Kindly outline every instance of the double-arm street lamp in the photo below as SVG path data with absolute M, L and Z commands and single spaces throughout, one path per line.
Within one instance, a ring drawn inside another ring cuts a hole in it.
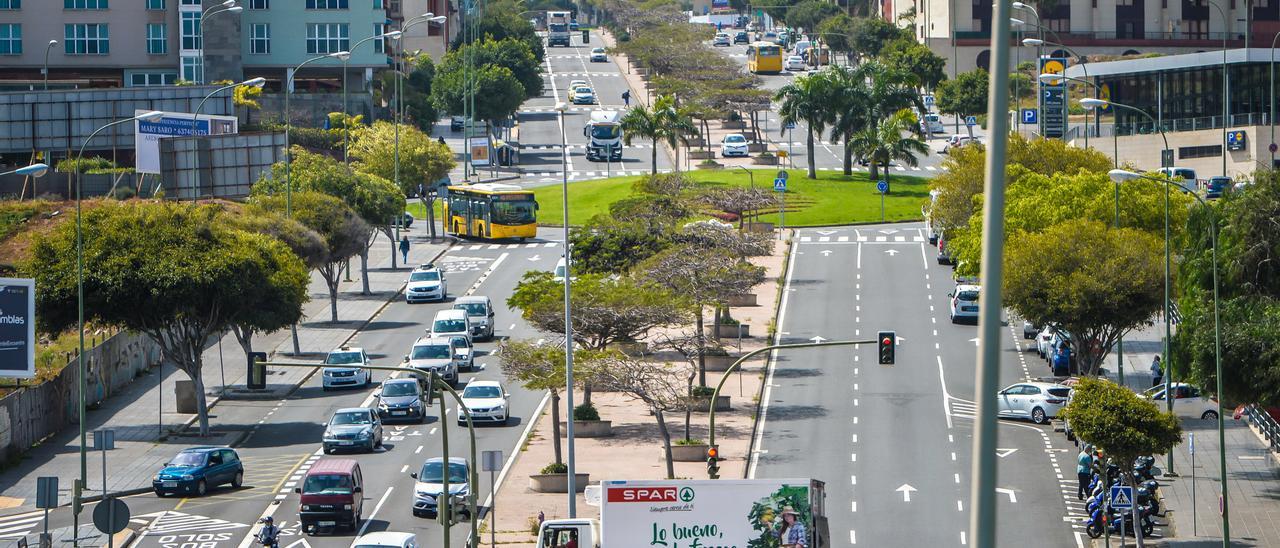
M 293 83 L 296 73 L 308 64 L 317 61 L 325 59 L 338 59 L 345 62 L 351 54 L 347 51 L 338 51 L 308 59 L 286 74 L 285 91 L 286 96 L 284 117 L 285 127 L 285 151 L 286 157 L 285 161 L 286 181 L 286 216 L 291 218 L 291 169 L 292 155 L 290 149 L 290 131 L 291 123 L 290 100 L 294 87 Z
M 262 88 L 266 82 L 265 78 L 257 77 L 242 82 L 223 86 L 213 91 L 204 97 L 198 105 L 193 115 L 191 123 L 192 151 L 192 168 L 193 172 L 192 185 L 192 201 L 198 199 L 199 195 L 199 160 L 197 142 L 198 144 L 198 118 L 206 101 L 214 95 L 226 90 L 236 88 L 240 86 L 250 86 L 258 88 Z
M 350 120 L 348 116 L 348 106 L 347 95 L 348 97 L 347 82 L 348 62 L 350 58 L 350 53 L 355 51 L 361 45 L 374 39 L 397 39 L 401 37 L 402 31 L 396 30 L 368 37 L 356 42 L 347 52 L 346 56 L 340 57 L 343 63 L 342 74 L 343 130 L 344 134 L 343 145 L 343 152 L 344 164 L 349 166 L 349 132 Z
M 1119 169 L 1113 169 L 1109 173 L 1110 178 L 1118 184 L 1130 180 L 1143 179 L 1164 184 L 1167 192 L 1170 187 L 1175 187 L 1191 195 L 1206 209 L 1210 218 L 1210 238 L 1212 265 L 1214 333 L 1217 418 L 1219 448 L 1220 504 L 1223 534 L 1222 547 L 1230 547 L 1229 514 L 1225 449 L 1225 440 L 1223 398 L 1223 378 L 1221 350 L 1221 330 L 1219 306 L 1219 281 L 1218 277 L 1217 238 L 1218 223 L 1216 212 L 1198 192 L 1178 184 L 1167 178 L 1157 178 Z M 1172 394 L 1166 382 L 1165 399 L 1169 404 L 1172 413 Z M 1172 458 L 1172 450 L 1170 450 L 1170 461 Z
M 1275 90 L 1275 49 L 1277 44 L 1277 40 L 1280 40 L 1280 32 L 1277 32 L 1273 38 L 1270 51 L 1270 87 L 1269 110 L 1268 123 L 1271 127 L 1270 130 L 1271 136 L 1269 148 L 1271 162 L 1269 167 L 1274 169 L 1277 148 L 1275 132 L 1275 127 L 1276 123 L 1275 116 L 1276 105 Z
M 218 4 L 204 10 L 201 15 L 198 22 L 198 27 L 195 31 L 200 41 L 199 54 L 200 63 L 196 70 L 193 71 L 193 79 L 198 83 L 204 83 L 204 57 L 203 38 L 204 20 L 211 16 L 223 13 L 230 13 L 237 14 L 243 12 L 243 7 L 235 5 L 236 0 L 226 0 Z
M 394 87 L 395 97 L 393 102 L 395 112 L 393 117 L 394 123 L 394 181 L 398 188 L 400 185 L 399 170 L 400 166 L 399 155 L 400 146 L 399 139 L 400 126 L 403 120 L 402 80 L 406 69 L 404 55 L 403 41 L 401 42 L 400 55 L 395 56 L 393 60 L 396 66 Z M 430 11 L 402 23 L 399 31 L 402 35 L 410 28 L 421 23 L 442 23 L 446 21 L 446 16 L 436 16 Z M 431 232 L 434 236 L 434 227 Z
M 566 365 L 566 404 L 571 414 L 574 407 L 573 347 L 571 305 L 570 290 L 573 268 L 569 235 L 568 182 L 568 152 L 565 131 L 565 117 L 568 107 L 565 102 L 557 102 L 555 108 L 559 115 L 559 122 L 562 145 L 561 151 L 562 161 L 562 196 L 565 273 L 563 278 L 564 290 L 564 329 Z M 576 518 L 576 489 L 574 436 L 573 419 L 566 422 L 568 512 L 570 518 Z
M 1203 3 L 1212 7 L 1220 14 L 1224 22 L 1222 52 L 1222 81 L 1223 123 L 1221 132 L 1222 152 L 1222 176 L 1227 176 L 1227 137 L 1230 126 L 1229 89 L 1229 79 L 1227 51 L 1231 22 L 1224 9 L 1214 2 L 1207 1 Z M 1269 121 L 1273 126 L 1275 121 Z

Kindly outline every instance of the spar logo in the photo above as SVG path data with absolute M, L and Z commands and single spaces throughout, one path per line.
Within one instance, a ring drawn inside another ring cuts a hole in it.
M 607 501 L 614 503 L 675 503 L 679 502 L 688 503 L 693 501 L 695 497 L 695 491 L 689 487 L 678 488 L 674 487 L 618 487 L 608 489 Z

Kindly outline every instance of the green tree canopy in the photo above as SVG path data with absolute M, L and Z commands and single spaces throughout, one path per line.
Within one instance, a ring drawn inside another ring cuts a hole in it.
M 688 304 L 681 298 L 654 284 L 625 277 L 616 278 L 608 275 L 587 273 L 575 276 L 572 285 L 573 328 L 575 341 L 587 349 L 602 350 L 612 343 L 638 340 L 654 328 L 682 324 L 691 319 Z M 523 318 L 541 331 L 561 334 L 564 330 L 564 300 L 563 283 L 552 278 L 552 273 L 545 271 L 530 271 L 525 273 L 512 295 L 507 300 L 509 306 L 520 310 Z
M 520 15 L 526 10 L 525 3 L 520 0 L 497 0 L 493 2 L 487 2 L 480 18 L 478 30 L 474 37 L 490 40 L 516 39 L 526 44 L 539 63 L 543 61 L 545 52 L 542 40 L 526 15 Z M 454 39 L 449 50 L 457 50 L 465 43 L 475 41 L 469 33 L 459 33 Z
M 944 71 L 947 60 L 935 54 L 926 46 L 912 39 L 893 41 L 881 51 L 881 58 L 886 65 L 907 72 L 915 77 L 917 85 L 931 90 L 947 78 Z
M 526 98 L 524 85 L 508 68 L 495 65 L 482 65 L 475 70 L 475 118 L 489 123 L 507 118 L 513 115 Z M 432 88 L 432 99 L 439 109 L 452 114 L 460 114 L 464 113 L 463 102 L 466 83 L 461 65 L 449 70 L 441 66 Z
M 816 179 L 815 148 L 815 132 L 821 133 L 832 120 L 833 113 L 830 105 L 835 104 L 837 92 L 829 79 L 820 74 L 796 76 L 792 82 L 785 85 L 776 92 L 774 100 L 780 103 L 777 111 L 782 119 L 782 131 L 785 132 L 786 125 L 801 122 L 806 125 L 806 148 L 808 163 L 807 178 Z
M 940 112 L 962 116 L 976 115 L 987 112 L 989 80 L 989 75 L 986 70 L 980 68 L 960 74 L 953 80 L 948 80 L 940 82 L 935 90 L 937 107 Z
M 446 176 L 457 165 L 452 153 L 447 145 L 438 142 L 416 128 L 401 126 L 399 133 L 399 191 L 403 195 L 416 193 L 420 184 L 428 186 Z M 396 182 L 395 173 L 395 124 L 379 120 L 371 126 L 359 128 L 352 136 L 351 154 L 356 160 L 356 170 Z
M 536 97 L 542 94 L 543 84 L 541 59 L 535 56 L 527 44 L 519 39 L 508 38 L 499 40 L 488 39 L 463 46 L 445 55 L 438 69 L 439 73 L 449 73 L 462 72 L 465 67 L 467 55 L 471 57 L 472 66 L 479 67 L 490 65 L 505 67 L 520 81 L 525 97 Z
M 872 17 L 859 17 L 854 19 L 855 23 L 852 28 L 852 35 L 853 49 L 862 55 L 869 58 L 879 57 L 883 49 L 891 43 L 900 39 L 915 40 L 908 29 L 903 29 L 894 24 L 879 17 Z
M 823 42 L 833 51 L 849 54 L 855 51 L 854 40 L 854 30 L 857 20 L 846 14 L 841 13 L 824 19 L 817 25 L 816 30 Z
M 802 0 L 786 9 L 784 20 L 790 27 L 803 29 L 809 31 L 815 30 L 823 20 L 841 13 L 843 10 L 835 4 L 818 0 Z

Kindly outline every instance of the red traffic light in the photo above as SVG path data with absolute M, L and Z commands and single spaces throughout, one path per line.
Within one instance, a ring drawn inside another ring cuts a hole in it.
M 893 342 L 890 338 L 886 337 L 887 338 L 882 339 L 882 344 L 887 345 L 889 345 L 893 343 Z
M 710 447 L 707 451 L 708 458 L 713 459 L 718 458 L 718 449 L 715 447 Z

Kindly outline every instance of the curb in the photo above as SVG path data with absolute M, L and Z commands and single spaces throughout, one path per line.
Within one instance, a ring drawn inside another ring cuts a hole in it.
M 765 367 L 762 372 L 764 376 L 761 381 L 753 411 L 752 427 L 744 460 L 743 479 L 750 479 L 748 475 L 751 467 L 751 463 L 755 450 L 755 442 L 760 425 L 760 415 L 761 408 L 764 404 L 764 389 L 768 385 L 767 381 L 772 361 L 772 355 L 778 351 L 774 350 L 765 355 Z M 782 328 L 776 322 L 781 309 L 785 290 L 786 278 L 790 273 L 790 262 L 791 254 L 795 252 L 795 230 L 791 229 L 791 235 L 785 238 L 787 250 L 783 264 L 783 268 L 779 275 L 777 291 L 778 296 L 773 314 L 774 325 L 778 329 Z M 775 343 L 766 340 L 766 345 Z M 775 338 L 779 335 L 775 334 Z

